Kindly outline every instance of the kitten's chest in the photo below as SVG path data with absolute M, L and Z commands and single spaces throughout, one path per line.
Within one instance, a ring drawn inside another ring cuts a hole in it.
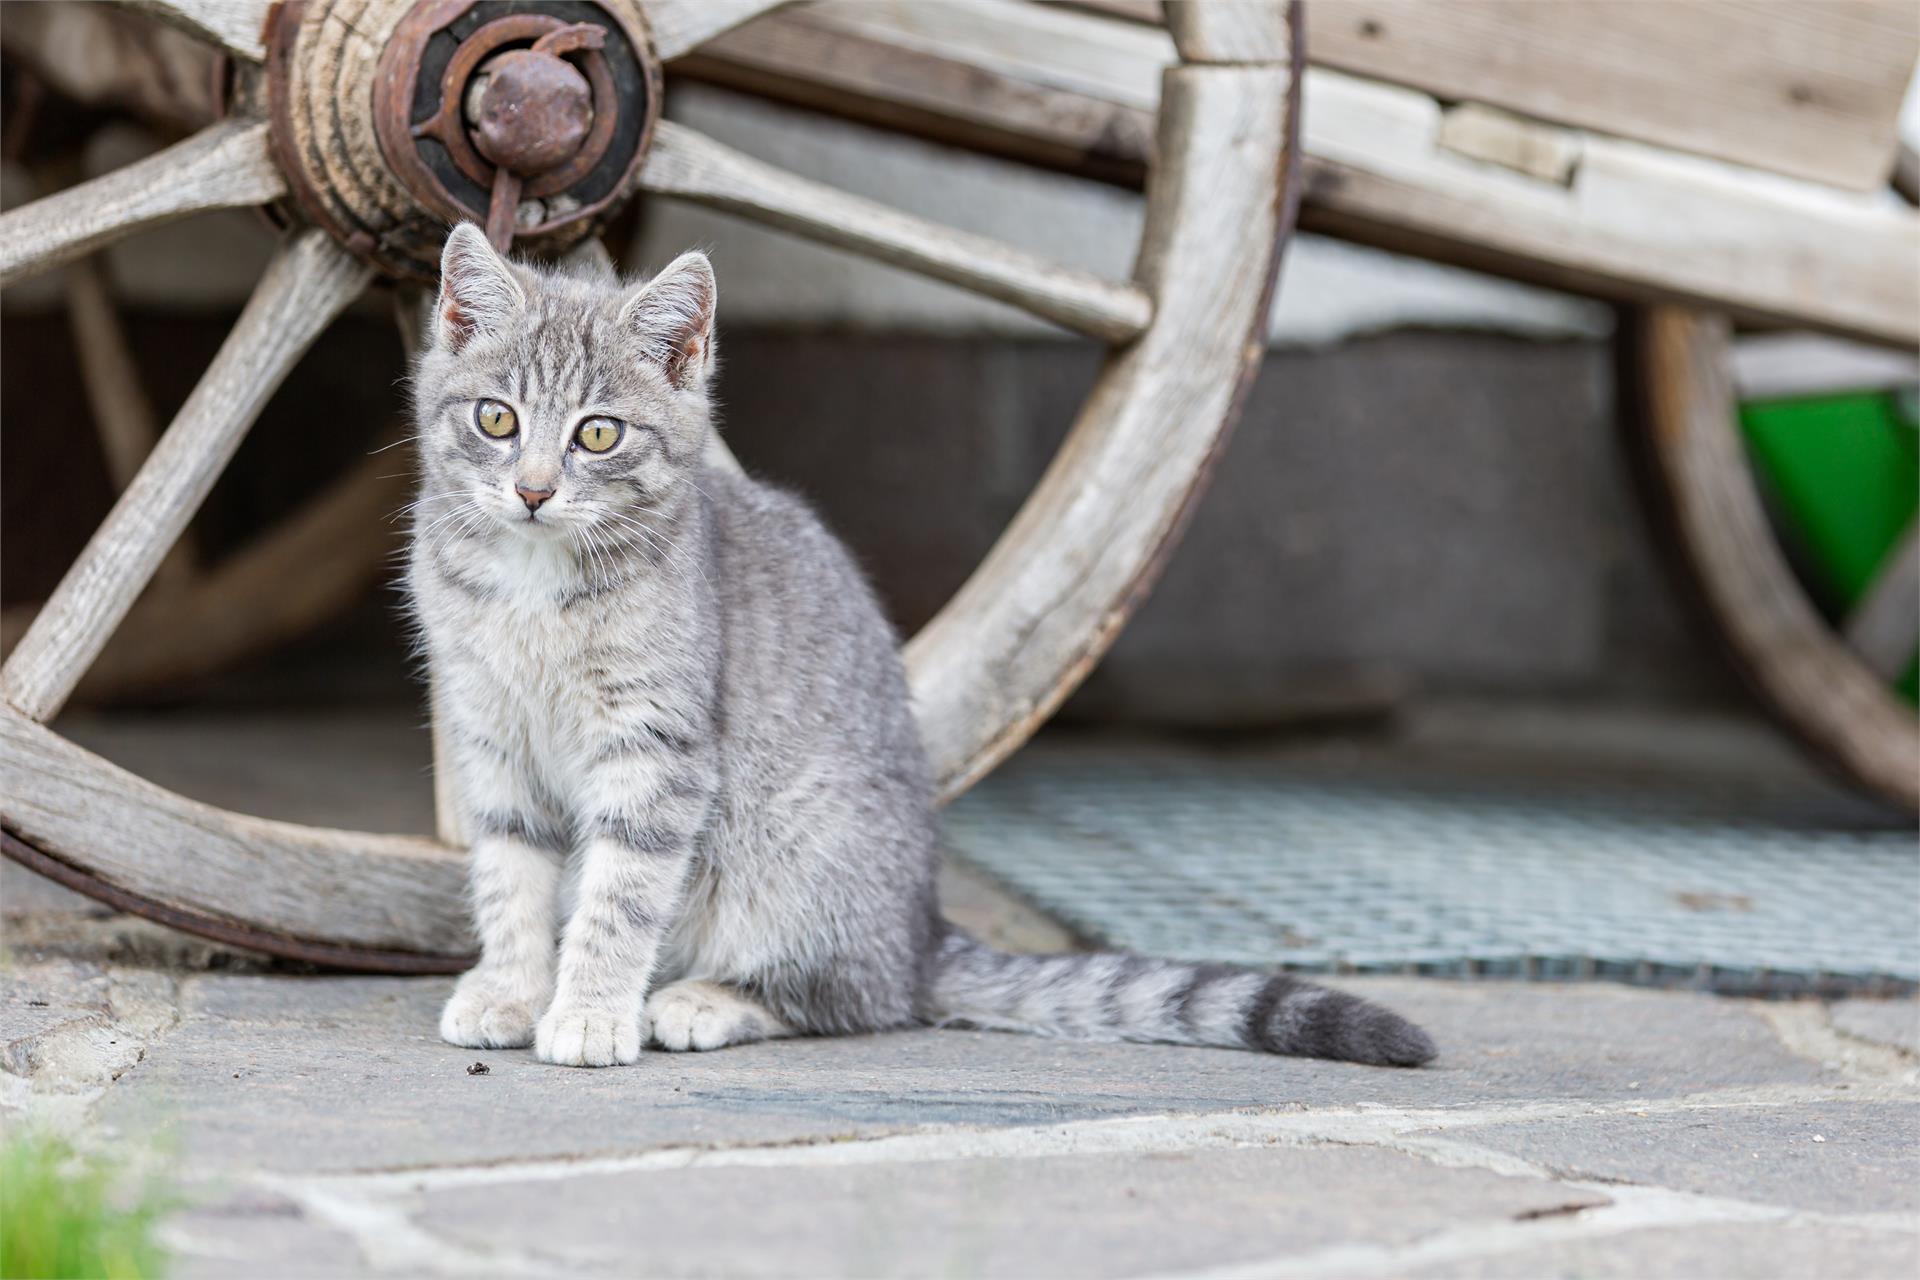
M 531 757 L 551 762 L 566 759 L 603 729 L 608 709 L 602 688 L 611 680 L 646 673 L 652 658 L 671 642 L 672 619 L 662 600 L 642 583 L 629 583 L 616 592 L 588 592 L 574 563 L 530 554 L 517 559 L 497 558 L 471 570 L 479 592 L 458 593 L 428 626 L 436 635 L 432 648 L 460 669 L 455 677 L 468 708 L 522 746 Z

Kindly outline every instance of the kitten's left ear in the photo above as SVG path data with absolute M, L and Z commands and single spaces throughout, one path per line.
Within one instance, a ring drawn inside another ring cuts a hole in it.
M 661 365 L 675 387 L 692 390 L 705 381 L 713 365 L 713 329 L 718 287 L 708 257 L 696 251 L 682 254 L 646 284 L 636 289 L 621 309 L 620 322 L 642 345 L 645 358 Z

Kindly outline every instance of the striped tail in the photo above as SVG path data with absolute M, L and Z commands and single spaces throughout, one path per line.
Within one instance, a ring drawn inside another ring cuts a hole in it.
M 1120 953 L 1086 953 L 1040 956 L 1000 953 L 949 926 L 936 955 L 929 989 L 932 1021 L 1065 1037 L 1216 1046 L 1393 1066 L 1420 1066 L 1434 1059 L 1436 1048 L 1424 1030 L 1379 1005 L 1287 976 L 1228 966 L 1187 964 Z

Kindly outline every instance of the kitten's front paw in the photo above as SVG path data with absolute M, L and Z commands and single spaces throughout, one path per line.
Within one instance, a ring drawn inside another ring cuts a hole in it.
M 535 1037 L 535 1054 L 543 1061 L 558 1065 L 595 1067 L 636 1062 L 640 1056 L 642 1037 L 638 1010 L 619 1011 L 588 1005 L 556 1005 L 540 1019 Z
M 477 968 L 462 976 L 442 1012 L 440 1034 L 446 1042 L 470 1048 L 521 1048 L 533 1042 L 538 1011 L 545 995 L 532 992 L 533 984 L 508 981 L 502 975 Z

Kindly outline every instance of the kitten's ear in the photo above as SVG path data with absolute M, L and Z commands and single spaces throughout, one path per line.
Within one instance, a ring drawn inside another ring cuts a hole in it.
M 645 358 L 661 365 L 674 386 L 689 390 L 704 382 L 713 365 L 713 328 L 718 288 L 710 262 L 703 253 L 689 252 L 678 257 L 648 283 L 635 289 L 622 308 L 620 322 L 640 343 Z
M 502 328 L 526 303 L 526 295 L 505 259 L 495 252 L 478 226 L 463 222 L 454 227 L 445 244 L 441 261 L 441 286 L 435 315 L 434 336 L 437 344 L 456 354 L 477 336 Z

